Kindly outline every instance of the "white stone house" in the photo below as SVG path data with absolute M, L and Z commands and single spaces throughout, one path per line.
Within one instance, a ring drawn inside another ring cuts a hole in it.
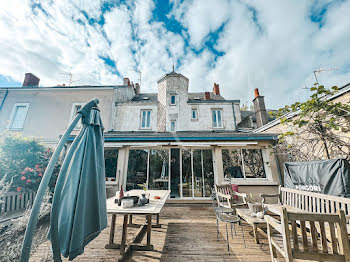
M 277 191 L 279 183 L 279 174 L 275 156 L 269 147 L 277 137 L 271 134 L 242 133 L 236 129 L 241 120 L 239 100 L 225 100 L 220 94 L 219 85 L 214 84 L 212 92 L 189 93 L 189 80 L 184 76 L 173 71 L 158 80 L 158 93 L 141 93 L 139 84 L 134 85 L 125 77 L 123 85 L 106 86 L 46 87 L 39 87 L 38 82 L 32 85 L 15 88 L 0 88 L 0 131 L 21 132 L 25 135 L 34 135 L 51 144 L 57 143 L 58 139 L 83 103 L 95 97 L 99 99 L 102 118 L 105 130 L 106 185 L 127 189 L 138 188 L 144 183 L 149 188 L 166 188 L 172 190 L 171 198 L 194 199 L 208 198 L 213 184 L 228 181 L 238 184 L 240 192 L 271 193 Z M 74 131 L 70 140 L 74 139 Z

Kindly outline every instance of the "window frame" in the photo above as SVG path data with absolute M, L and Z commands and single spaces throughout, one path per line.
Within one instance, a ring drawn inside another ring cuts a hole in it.
M 176 132 L 176 120 L 171 120 L 170 123 L 170 132 Z M 173 125 L 174 129 L 172 129 L 172 128 L 172 123 L 174 123 L 174 127 Z
M 192 108 L 191 111 L 191 120 L 194 121 L 198 121 L 198 109 L 196 108 Z M 193 112 L 195 112 L 195 118 L 193 118 Z
M 140 129 L 147 130 L 147 129 L 151 129 L 151 116 L 152 110 L 150 109 L 141 109 L 140 112 Z M 142 126 L 143 122 L 143 112 L 146 112 L 145 117 L 145 125 L 144 127 Z M 149 123 L 149 126 L 147 126 L 147 123 Z M 149 113 L 149 114 L 147 113 L 148 111 Z
M 224 128 L 223 121 L 223 109 L 221 108 L 215 108 L 211 109 L 212 126 L 212 127 L 216 129 L 220 129 Z M 215 122 L 217 122 L 217 124 L 219 124 L 218 117 L 218 112 L 220 112 L 220 121 L 221 119 L 220 124 L 222 125 L 218 126 L 220 125 L 215 126 Z M 216 119 L 216 121 L 214 121 L 214 112 L 217 112 L 215 113 Z
M 230 147 L 222 147 L 221 154 L 221 158 L 223 165 L 222 164 L 223 172 L 224 172 L 223 154 L 222 151 L 225 150 L 239 150 L 240 158 L 241 165 L 242 169 L 243 178 L 231 178 L 231 182 L 235 182 L 239 183 L 241 181 L 273 181 L 272 175 L 271 172 L 271 168 L 269 160 L 267 155 L 266 149 L 257 147 L 240 147 L 236 148 Z M 260 151 L 262 158 L 263 172 L 264 170 L 265 177 L 254 177 L 254 178 L 246 176 L 246 164 L 244 163 L 243 154 L 243 149 L 248 150 L 260 150 Z
M 15 104 L 12 110 L 9 122 L 7 128 L 9 130 L 16 130 L 18 131 L 23 130 L 25 121 L 27 117 L 30 104 L 31 103 L 15 103 Z M 12 126 L 17 112 L 17 108 L 19 107 L 25 107 L 25 116 L 22 125 L 22 127 L 18 128 L 13 128 Z
M 74 118 L 79 110 L 76 110 L 77 106 L 80 106 L 82 108 L 85 104 L 86 103 L 77 102 L 75 103 L 72 104 L 72 105 L 70 117 L 69 123 L 71 123 Z M 80 130 L 82 128 L 82 124 L 81 120 L 79 120 L 73 129 L 74 130 Z
M 171 94 L 170 97 L 170 105 L 174 106 L 175 104 L 176 106 L 176 94 Z M 172 99 L 174 96 L 174 103 L 171 102 L 173 102 Z

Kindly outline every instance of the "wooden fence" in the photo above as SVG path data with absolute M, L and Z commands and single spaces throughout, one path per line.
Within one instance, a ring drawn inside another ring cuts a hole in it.
M 5 193 L 5 195 L 0 196 L 0 215 L 1 215 L 8 212 L 20 210 L 25 210 L 27 207 L 32 205 L 35 198 L 36 192 L 19 193 L 17 192 L 7 192 L 9 193 Z

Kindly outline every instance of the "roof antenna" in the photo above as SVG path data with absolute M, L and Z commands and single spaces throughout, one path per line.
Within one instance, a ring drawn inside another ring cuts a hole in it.
M 172 68 L 173 70 L 171 71 L 175 72 L 174 67 L 174 61 L 173 64 Z
M 313 71 L 315 78 L 317 86 L 319 86 L 319 82 L 318 81 L 317 75 L 316 73 L 326 72 L 339 70 L 341 69 L 335 68 L 321 68 L 317 69 Z

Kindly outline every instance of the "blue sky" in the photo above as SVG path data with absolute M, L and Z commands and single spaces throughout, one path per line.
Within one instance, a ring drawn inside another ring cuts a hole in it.
M 157 92 L 157 80 L 164 74 L 172 70 L 173 62 L 177 71 L 189 78 L 191 92 L 212 90 L 214 82 L 218 83 L 222 94 L 228 99 L 240 99 L 242 103 L 250 104 L 253 98 L 255 88 L 259 88 L 260 94 L 264 95 L 268 108 L 277 108 L 293 102 L 306 99 L 309 93 L 304 87 L 309 87 L 315 82 L 313 71 L 322 68 L 336 68 L 340 70 L 323 72 L 318 75 L 320 82 L 326 85 L 342 85 L 350 82 L 350 20 L 347 16 L 350 12 L 350 1 L 335 0 L 273 1 L 195 0 L 191 1 L 169 0 L 152 1 L 148 0 L 93 1 L 69 0 L 52 1 L 48 0 L 13 0 L 0 4 L 0 49 L 0 86 L 21 86 L 25 72 L 31 72 L 41 79 L 40 86 L 50 86 L 64 83 L 68 84 L 69 77 L 65 74 L 72 72 L 75 85 L 101 85 L 122 84 L 122 77 L 128 77 L 134 82 L 139 82 L 139 76 L 141 71 L 141 92 Z

